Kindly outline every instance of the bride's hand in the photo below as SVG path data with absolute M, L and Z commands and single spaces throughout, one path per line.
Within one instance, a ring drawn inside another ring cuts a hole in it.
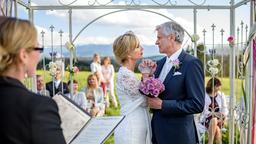
M 153 75 L 156 69 L 156 65 L 157 66 L 155 62 L 150 59 L 143 59 L 141 63 L 139 65 L 139 69 L 141 73 L 148 73 L 151 77 Z
M 148 79 L 149 77 L 150 79 L 150 74 L 148 73 L 142 73 L 142 81 L 144 81 Z
M 154 61 L 151 65 L 151 69 L 152 67 L 150 74 L 151 75 L 153 75 L 155 73 L 157 66 L 157 65 Z

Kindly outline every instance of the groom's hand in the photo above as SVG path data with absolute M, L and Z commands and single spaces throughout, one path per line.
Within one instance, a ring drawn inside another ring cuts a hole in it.
M 159 98 L 149 98 L 148 96 L 147 101 L 148 105 L 150 108 L 157 109 L 161 109 L 162 107 L 162 100 Z

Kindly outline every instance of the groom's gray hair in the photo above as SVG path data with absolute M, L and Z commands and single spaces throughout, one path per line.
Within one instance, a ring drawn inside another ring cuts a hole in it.
M 166 22 L 155 27 L 157 28 L 155 30 L 160 32 L 164 34 L 165 36 L 169 36 L 171 34 L 175 34 L 175 41 L 176 41 L 181 44 L 182 44 L 184 37 L 184 30 L 180 25 L 175 22 L 171 21 L 167 22 Z

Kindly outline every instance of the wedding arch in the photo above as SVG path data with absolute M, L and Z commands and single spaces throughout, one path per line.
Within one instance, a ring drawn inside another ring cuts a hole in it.
M 8 1 L 0 0 L 0 4 L 1 10 L 0 14 L 4 14 L 10 16 L 18 16 L 17 4 L 28 10 L 28 16 L 31 21 L 33 21 L 35 16 L 34 12 L 42 10 L 68 10 L 69 32 L 70 56 L 70 67 L 73 67 L 73 58 L 75 54 L 74 46 L 77 38 L 87 27 L 99 19 L 107 15 L 119 12 L 135 10 L 153 13 L 164 17 L 170 20 L 173 20 L 167 16 L 152 10 L 163 9 L 177 9 L 181 10 L 186 9 L 193 10 L 193 34 L 186 33 L 192 38 L 198 34 L 197 22 L 198 10 L 204 9 L 207 10 L 226 10 L 230 12 L 230 16 L 229 19 L 230 23 L 229 27 L 230 35 L 235 37 L 235 44 L 230 45 L 229 60 L 230 65 L 229 69 L 230 85 L 229 108 L 230 112 L 229 121 L 229 143 L 233 144 L 235 135 L 235 123 L 238 121 L 247 133 L 247 143 L 253 144 L 253 138 L 256 139 L 255 133 L 255 106 L 256 108 L 255 99 L 255 83 L 253 83 L 255 71 L 253 71 L 253 53 L 256 53 L 253 51 L 254 39 L 256 42 L 256 37 L 254 34 L 256 30 L 255 23 L 255 7 L 256 3 L 255 0 L 242 0 L 238 2 L 231 0 L 227 5 L 207 5 L 207 0 L 186 0 L 186 4 L 179 4 L 179 1 L 165 0 L 156 0 L 146 1 L 149 3 L 143 3 L 139 0 L 130 0 L 122 1 L 124 3 L 119 3 L 120 1 L 116 0 L 104 0 L 103 2 L 100 0 L 88 0 L 88 5 L 76 5 L 77 0 L 59 0 L 56 5 L 32 5 L 33 0 L 27 0 L 27 3 L 22 0 L 10 0 Z M 79 33 L 73 38 L 73 29 L 72 10 L 95 10 L 97 9 L 98 11 L 108 9 L 113 11 L 102 15 L 96 18 L 83 27 Z M 250 4 L 250 22 L 249 26 L 245 25 L 241 22 L 240 26 L 236 29 L 235 22 L 235 10 L 245 4 Z M 235 87 L 236 80 L 237 78 L 243 81 L 244 91 L 245 111 L 241 111 L 241 108 L 236 105 L 235 99 L 236 95 L 235 91 L 237 87 Z M 207 33 L 204 28 L 203 33 L 204 43 L 203 41 L 204 50 L 197 50 L 197 40 L 192 40 L 193 44 L 194 55 L 197 56 L 198 52 L 204 55 L 205 72 L 214 77 L 217 74 L 213 71 L 209 71 L 209 65 L 207 65 L 206 57 L 205 38 Z M 214 37 L 220 36 L 222 41 L 219 46 L 223 48 L 224 45 L 223 40 L 224 39 L 223 34 L 224 30 L 222 29 L 219 36 L 216 34 L 215 27 L 216 27 L 213 23 L 211 33 L 213 36 L 212 42 L 213 44 L 210 52 L 212 57 L 209 61 L 215 60 L 214 49 L 217 45 L 214 41 Z M 224 66 L 223 55 L 220 65 L 222 67 Z M 42 42 L 44 37 L 44 33 L 42 30 Z M 60 31 L 60 39 L 62 36 L 63 31 Z M 236 120 L 237 113 L 241 116 Z M 244 51 L 235 50 L 239 48 L 239 47 Z M 53 32 L 53 26 L 51 26 L 51 32 Z M 252 29 L 248 34 L 248 28 Z M 242 57 L 239 61 L 237 57 Z M 236 69 L 238 64 L 240 69 Z M 69 78 L 72 79 L 72 74 Z

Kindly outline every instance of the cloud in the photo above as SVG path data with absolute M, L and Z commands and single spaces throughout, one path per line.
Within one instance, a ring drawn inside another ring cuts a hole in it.
M 108 33 L 113 33 L 103 37 L 103 33 L 101 36 L 92 34 L 83 40 L 79 36 L 79 43 L 96 43 L 109 44 L 113 42 L 112 35 L 116 36 L 121 34 L 127 30 L 133 30 L 135 33 L 140 35 L 141 39 L 141 43 L 149 45 L 154 44 L 155 38 L 155 34 L 154 32 L 155 26 L 164 22 L 168 21 L 168 19 L 164 17 L 158 15 L 154 13 L 146 12 L 144 11 L 135 10 L 131 11 L 127 11 L 115 13 L 106 16 L 93 23 L 92 28 L 105 30 L 106 29 L 113 29 L 112 31 L 108 31 Z M 79 24 L 84 26 L 96 18 L 106 13 L 110 12 L 110 10 L 76 10 L 72 12 L 73 17 L 73 21 L 75 24 Z M 190 30 L 189 32 L 191 33 L 193 29 L 193 23 L 184 19 L 181 17 L 176 17 L 167 10 L 150 10 L 163 15 L 168 15 L 172 19 L 176 21 L 182 25 L 186 29 Z M 55 16 L 59 18 L 67 19 L 67 11 L 47 11 L 47 15 Z M 121 33 L 116 31 L 123 31 Z M 149 19 L 151 19 L 150 21 L 149 23 Z
M 158 15 L 154 13 L 147 12 L 140 10 L 130 10 L 111 14 L 104 17 L 96 21 L 84 32 L 79 36 L 76 42 L 78 44 L 110 44 L 113 42 L 114 38 L 128 30 L 133 30 L 137 34 L 140 39 L 142 44 L 152 45 L 155 41 L 155 31 L 154 33 L 155 26 L 164 22 L 168 21 L 168 19 L 164 17 Z M 220 29 L 223 28 L 225 29 L 224 38 L 224 43 L 227 43 L 226 38 L 229 34 L 229 12 L 227 9 L 224 14 L 222 10 L 198 10 L 197 31 L 200 37 L 199 42 L 203 42 L 203 35 L 202 30 L 205 29 L 207 30 L 206 43 L 211 44 L 212 42 L 212 33 L 211 26 L 213 23 L 217 26 L 215 33 L 216 36 L 215 43 L 221 43 Z M 75 24 L 77 29 L 81 28 L 96 18 L 102 15 L 110 12 L 115 10 L 104 9 L 98 9 L 94 10 L 72 10 L 73 22 L 73 27 Z M 193 20 L 189 20 L 184 18 L 184 15 L 188 16 L 193 19 L 193 12 L 187 14 L 182 10 L 172 10 L 158 9 L 156 10 L 150 10 L 152 11 L 169 17 L 177 22 L 183 26 L 187 30 L 189 34 L 193 34 L 194 28 L 193 24 Z M 54 10 L 52 11 L 46 11 L 46 15 L 54 16 L 57 19 L 62 19 L 66 21 L 66 24 L 68 24 L 68 14 L 67 10 Z M 35 4 L 58 4 L 58 0 L 37 0 Z M 77 0 L 75 5 L 88 5 L 88 2 L 92 2 L 95 0 Z M 61 0 L 62 2 L 69 3 L 74 0 Z M 111 0 L 100 0 L 101 3 L 106 3 Z M 68 41 L 68 33 L 64 33 L 63 40 L 65 36 Z M 118 5 L 124 5 L 126 2 L 119 2 Z M 179 11 L 179 14 L 175 14 L 174 11 Z M 186 37 L 185 41 L 190 38 Z M 57 37 L 58 35 L 57 31 L 56 33 Z M 47 41 L 48 44 L 51 41 Z
M 113 38 L 109 37 L 102 37 L 96 36 L 98 37 L 90 36 L 81 36 L 75 41 L 75 45 L 92 44 L 111 44 L 114 40 Z M 48 28 L 44 28 L 39 26 L 36 26 L 38 33 L 38 40 L 40 45 L 42 45 L 43 44 L 42 40 L 42 36 L 41 32 L 43 31 L 45 32 L 44 36 L 44 46 L 50 48 L 51 46 L 51 32 Z M 57 31 L 53 31 L 53 45 L 55 46 L 59 46 L 60 44 L 60 35 Z M 65 31 L 62 35 L 62 45 L 65 45 L 66 42 L 69 41 L 69 34 L 66 32 Z
M 43 31 L 45 32 L 44 37 L 44 46 L 47 47 L 51 47 L 51 32 L 48 28 L 44 28 L 39 26 L 36 26 L 36 28 L 38 32 L 38 40 L 40 45 L 43 45 L 42 39 L 42 35 L 41 32 Z M 60 45 L 60 35 L 57 31 L 53 31 L 53 40 L 54 44 L 52 45 Z M 69 40 L 68 33 L 63 33 L 62 41 L 64 45 L 65 43 L 65 42 Z

